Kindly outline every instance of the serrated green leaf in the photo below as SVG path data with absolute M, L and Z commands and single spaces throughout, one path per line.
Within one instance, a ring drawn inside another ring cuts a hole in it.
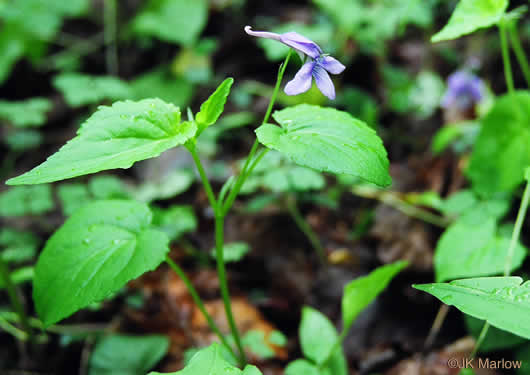
M 190 122 L 180 122 L 180 110 L 172 104 L 168 104 L 158 99 L 148 99 L 137 102 L 127 101 L 114 103 L 111 107 L 102 106 L 81 126 L 76 137 L 71 140 L 43 163 L 25 174 L 7 181 L 9 185 L 26 184 L 35 184 L 56 181 L 115 168 L 129 168 L 134 162 L 158 156 L 162 152 L 170 148 L 183 144 L 188 140 L 193 137 L 197 129 L 195 124 Z
M 220 84 L 213 94 L 201 105 L 200 109 L 195 118 L 198 126 L 198 130 L 196 136 L 197 137 L 208 127 L 214 124 L 218 119 L 224 110 L 224 106 L 227 100 L 232 85 L 234 81 L 233 78 L 227 78 Z
M 493 326 L 526 338 L 530 340 L 530 316 L 528 312 L 530 308 L 530 281 L 522 284 L 523 280 L 519 277 L 486 277 L 452 281 L 451 283 L 442 283 L 415 285 L 413 287 L 431 294 L 447 304 L 454 306 L 463 312 L 479 319 L 486 320 Z
M 388 172 L 389 161 L 382 142 L 373 129 L 346 113 L 333 109 L 303 104 L 297 106 L 284 109 L 273 114 L 274 119 L 282 126 L 280 127 L 269 124 L 262 125 L 256 131 L 259 141 L 267 147 L 277 150 L 284 154 L 297 164 L 322 171 L 355 175 L 369 182 L 382 186 L 387 186 L 391 184 L 391 178 Z
M 474 190 L 485 195 L 490 195 L 496 192 L 509 192 L 520 184 L 524 178 L 524 170 L 530 163 L 530 91 L 519 91 L 513 94 L 508 94 L 499 98 L 491 110 L 482 120 L 482 128 L 475 144 L 467 174 L 472 181 Z
M 214 343 L 206 348 L 199 350 L 191 359 L 184 369 L 171 373 L 166 373 L 165 375 L 243 375 L 249 375 L 262 374 L 258 371 L 256 374 L 256 369 L 252 367 L 247 367 L 244 372 L 232 365 L 223 358 L 221 345 Z M 147 375 L 164 375 L 163 373 L 151 372 Z
M 437 42 L 459 38 L 464 35 L 470 34 L 479 29 L 489 27 L 498 23 L 504 14 L 509 4 L 509 0 L 460 0 L 446 26 L 431 38 L 432 42 Z
M 42 185 L 40 186 L 28 186 L 14 187 L 0 193 L 0 216 L 4 216 L 11 217 L 15 216 L 36 215 L 43 214 L 53 209 L 54 203 L 52 197 L 50 185 Z
M 168 238 L 163 232 L 151 229 L 151 213 L 145 204 L 125 200 L 120 201 L 99 201 L 91 203 L 76 211 L 49 239 L 36 265 L 33 297 L 38 313 L 46 327 L 95 302 L 101 301 L 124 286 L 127 282 L 148 271 L 155 269 L 163 260 L 168 251 Z
M 326 316 L 314 309 L 306 306 L 302 311 L 302 321 L 300 325 L 299 332 L 301 347 L 305 357 L 319 365 L 323 363 L 328 357 L 331 351 L 334 347 L 338 339 L 338 335 L 335 328 Z M 335 375 L 347 375 L 347 367 L 343 351 L 340 345 L 331 356 L 326 367 Z
M 246 365 L 243 371 L 242 375 L 262 375 L 262 373 L 256 366 L 250 365 Z
M 158 229 L 166 233 L 171 241 L 175 241 L 185 233 L 195 231 L 198 224 L 197 219 L 191 206 L 181 206 L 173 205 L 164 210 L 153 206 L 153 225 Z
M 45 114 L 51 109 L 52 105 L 48 99 L 36 97 L 22 101 L 15 101 L 11 102 L 7 101 L 0 101 L 0 118 L 5 120 L 17 127 L 21 127 L 40 126 L 44 124 L 46 120 Z
M 525 171 L 525 178 L 529 183 L 530 181 L 530 167 L 527 167 Z
M 99 103 L 106 99 L 113 100 L 126 99 L 132 96 L 131 91 L 128 84 L 115 77 L 109 76 L 92 76 L 84 74 L 74 73 L 64 73 L 55 77 L 53 81 L 53 85 L 62 92 L 68 104 L 73 107 L 78 107 L 90 104 Z
M 395 263 L 383 266 L 376 269 L 366 276 L 361 277 L 352 281 L 345 286 L 342 301 L 342 314 L 344 325 L 344 330 L 348 331 L 353 322 L 362 310 L 368 306 L 386 287 L 390 282 L 402 269 L 406 267 L 408 263 L 404 261 L 400 261 Z
M 443 203 L 440 209 L 445 215 L 459 215 L 469 210 L 479 202 L 475 194 L 470 190 L 461 190 L 449 196 Z
M 296 166 L 297 165 L 287 165 L 279 168 L 267 171 L 262 177 L 262 185 L 273 192 L 287 192 L 291 191 L 298 192 L 322 189 L 325 185 L 325 179 L 320 173 L 308 168 Z
M 132 25 L 135 32 L 140 35 L 144 35 L 156 37 L 169 42 L 180 43 L 186 45 L 190 45 L 197 40 L 199 35 L 206 24 L 208 13 L 208 2 L 205 0 L 150 0 L 133 21 Z
M 155 335 L 139 336 L 112 335 L 106 336 L 99 340 L 95 346 L 90 358 L 88 375 L 143 375 L 157 364 L 162 357 L 166 354 L 169 347 L 169 341 L 167 337 Z

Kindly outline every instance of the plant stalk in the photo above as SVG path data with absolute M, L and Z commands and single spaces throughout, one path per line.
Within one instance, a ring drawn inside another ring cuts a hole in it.
M 504 70 L 505 77 L 508 90 L 508 93 L 511 94 L 515 91 L 511 64 L 508 44 L 506 32 L 506 27 L 505 22 L 501 20 L 498 25 L 499 29 L 503 62 Z
M 510 22 L 508 25 L 508 30 L 511 44 L 522 71 L 528 87 L 530 87 L 530 66 L 526 55 L 523 48 L 517 31 L 516 22 Z
M 31 341 L 33 337 L 32 330 L 30 325 L 24 308 L 16 287 L 11 277 L 10 273 L 9 268 L 5 260 L 3 258 L 1 253 L 0 255 L 0 276 L 2 279 L 8 294 L 10 300 L 11 306 L 16 313 L 19 317 L 21 325 L 29 340 Z
M 199 309 L 205 318 L 211 330 L 216 333 L 219 338 L 221 342 L 226 348 L 234 357 L 234 358 L 238 358 L 222 333 L 216 324 L 211 316 L 207 311 L 205 306 L 196 290 L 193 285 L 191 281 L 187 276 L 183 270 L 170 258 L 167 255 L 165 261 L 170 267 L 181 279 L 185 284 L 192 298 Z
M 104 40 L 106 48 L 106 54 L 105 56 L 108 75 L 117 75 L 119 63 L 118 64 L 117 38 L 117 4 L 116 0 L 104 0 Z

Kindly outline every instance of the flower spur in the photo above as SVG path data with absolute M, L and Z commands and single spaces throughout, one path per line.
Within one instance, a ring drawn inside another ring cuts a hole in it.
M 344 65 L 334 58 L 328 55 L 323 53 L 322 49 L 316 43 L 305 37 L 295 32 L 289 32 L 280 34 L 262 31 L 253 31 L 250 26 L 245 26 L 246 33 L 253 36 L 276 40 L 296 50 L 300 54 L 302 61 L 306 61 L 305 56 L 309 57 L 295 76 L 285 87 L 284 92 L 288 95 L 297 95 L 307 91 L 311 88 L 313 77 L 318 88 L 324 95 L 330 99 L 335 99 L 335 89 L 332 81 L 328 73 L 335 74 L 339 74 L 346 69 Z

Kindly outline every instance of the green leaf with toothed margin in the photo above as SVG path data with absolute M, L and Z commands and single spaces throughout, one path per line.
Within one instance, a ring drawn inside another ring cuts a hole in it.
M 461 311 L 476 318 L 488 321 L 493 326 L 526 338 L 530 339 L 530 300 L 530 281 L 523 283 L 523 279 L 519 277 L 485 277 L 451 281 L 451 283 L 441 283 L 413 285 L 414 288 L 424 291 L 436 297 L 446 304 L 454 306 Z
M 66 179 L 110 169 L 131 167 L 134 162 L 158 156 L 162 152 L 170 148 L 183 144 L 194 136 L 197 130 L 196 124 L 189 122 L 181 122 L 181 114 L 179 108 L 158 99 L 147 99 L 136 102 L 130 101 L 115 102 L 112 106 L 101 106 L 78 130 L 77 136 L 64 145 L 59 151 L 48 158 L 45 162 L 28 172 L 22 175 L 7 181 L 7 185 L 36 184 L 50 182 Z
M 46 327 L 93 303 L 100 301 L 122 288 L 126 283 L 148 271 L 153 270 L 164 260 L 169 248 L 167 235 L 151 227 L 152 214 L 146 204 L 123 200 L 104 200 L 86 205 L 75 212 L 48 240 L 35 268 L 35 273 L 33 297 L 38 314 Z
M 280 127 L 270 124 L 264 124 L 256 130 L 258 140 L 267 147 L 277 150 L 288 157 L 297 164 L 315 169 L 320 171 L 353 175 L 380 186 L 389 186 L 392 181 L 388 171 L 389 163 L 386 151 L 381 140 L 377 135 L 375 131 L 363 122 L 353 117 L 349 113 L 330 108 L 322 108 L 318 106 L 303 104 L 277 111 L 273 115 L 274 119 L 279 123 Z

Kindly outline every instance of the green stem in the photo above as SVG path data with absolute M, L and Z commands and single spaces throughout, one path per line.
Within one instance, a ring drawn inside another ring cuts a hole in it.
M 251 173 L 247 173 L 247 169 L 255 154 L 259 146 L 259 141 L 256 139 L 241 171 L 226 200 L 222 206 L 222 212 L 224 216 L 228 212 L 242 187 L 244 182 Z M 266 123 L 269 119 L 276 100 L 285 71 L 292 53 L 292 50 L 290 49 L 284 61 L 280 66 L 277 77 L 276 83 L 268 106 L 262 124 Z M 257 164 L 257 161 L 254 166 Z
M 322 371 L 327 365 L 331 359 L 334 353 L 341 345 L 349 330 L 349 327 L 346 327 L 341 333 L 331 348 L 326 358 L 318 366 L 319 373 L 323 372 Z
M 26 341 L 28 337 L 27 333 L 19 329 L 15 326 L 13 325 L 0 315 L 0 329 L 1 329 L 10 334 L 20 341 Z
M 108 73 L 112 75 L 118 75 L 118 56 L 116 40 L 117 28 L 117 5 L 116 0 L 104 0 L 104 40 L 106 47 L 106 64 Z
M 470 356 L 472 360 L 476 355 L 488 332 L 490 326 L 489 322 L 486 322 L 483 326 L 483 327 L 476 342 L 472 352 Z
M 228 285 L 224 260 L 224 216 L 220 213 L 216 211 L 215 222 L 215 235 L 216 251 L 217 271 L 219 279 L 221 295 L 223 300 L 226 315 L 233 338 L 240 353 L 240 364 L 244 367 L 247 362 L 241 339 L 240 334 L 236 325 L 231 306 L 231 300 Z
M 520 236 L 522 225 L 524 221 L 530 200 L 530 180 L 527 180 L 525 189 L 522 200 L 520 205 L 512 235 L 505 263 L 504 272 L 504 276 L 510 276 L 511 270 L 511 266 L 514 252 Z M 473 358 L 478 351 L 488 331 L 490 325 L 489 322 L 485 322 L 485 323 L 474 347 L 471 357 Z
M 305 220 L 299 210 L 297 204 L 295 197 L 291 197 L 287 199 L 287 207 L 288 211 L 300 230 L 301 230 L 310 242 L 317 254 L 321 263 L 325 264 L 327 262 L 326 259 L 325 251 L 320 242 L 317 236 L 310 226 Z
M 233 351 L 232 347 L 228 343 L 218 327 L 211 316 L 207 311 L 205 306 L 196 290 L 191 282 L 185 273 L 173 260 L 168 257 L 166 257 L 165 261 L 178 276 L 179 276 L 186 286 L 195 303 L 205 318 L 211 330 L 217 334 L 222 343 L 229 351 L 234 357 L 234 358 L 238 358 Z
M 201 162 L 199 156 L 197 152 L 196 145 L 194 141 L 189 142 L 185 145 L 191 154 L 196 166 L 198 171 L 205 190 L 209 201 L 212 208 L 215 210 L 217 209 L 217 202 L 213 191 Z
M 519 239 L 523 222 L 527 211 L 530 199 L 530 181 L 527 181 L 522 200 L 520 205 L 512 235 L 505 264 L 504 272 L 504 276 L 509 276 L 513 257 L 515 249 Z
M 508 25 L 508 30 L 510 38 L 511 44 L 524 76 L 528 86 L 530 87 L 530 68 L 529 63 L 521 43 L 517 30 L 516 26 L 516 22 L 510 22 Z
M 8 294 L 12 308 L 18 314 L 23 329 L 27 335 L 30 340 L 32 339 L 32 331 L 26 314 L 22 303 L 19 296 L 15 285 L 12 280 L 8 266 L 0 253 L 0 276 L 2 279 Z
M 501 20 L 498 25 L 499 29 L 501 45 L 502 55 L 504 68 L 504 72 L 507 86 L 510 94 L 514 92 L 515 88 L 514 89 L 514 84 L 511 64 L 510 59 L 508 43 L 506 33 L 506 27 L 505 22 Z

